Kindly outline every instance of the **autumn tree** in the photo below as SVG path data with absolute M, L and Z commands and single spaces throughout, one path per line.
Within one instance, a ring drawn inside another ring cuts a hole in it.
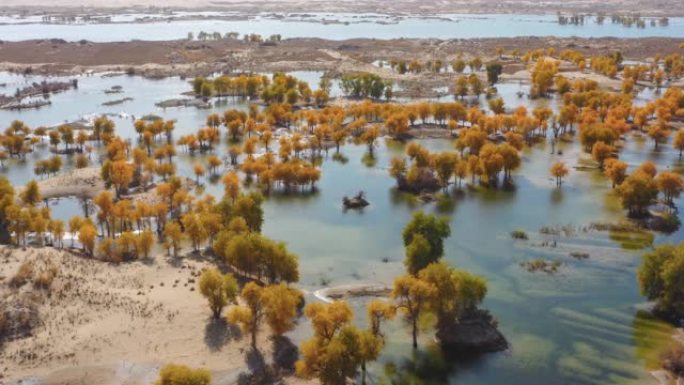
M 396 278 L 391 295 L 395 305 L 403 316 L 405 322 L 411 327 L 411 331 L 413 348 L 417 348 L 417 344 L 419 321 L 420 317 L 428 311 L 431 302 L 437 294 L 436 288 L 431 284 L 421 280 L 411 275 L 407 275 Z
M 13 186 L 6 177 L 0 175 L 0 243 L 7 243 L 10 239 L 10 231 L 8 230 L 9 224 L 8 212 L 15 206 L 15 194 Z
M 173 256 L 177 257 L 181 244 L 183 237 L 183 233 L 180 226 L 177 222 L 170 222 L 165 225 L 163 233 L 165 241 L 166 246 L 169 251 L 173 248 Z
M 445 261 L 439 261 L 431 264 L 419 273 L 418 278 L 434 287 L 436 291 L 428 307 L 437 316 L 437 334 L 447 333 L 456 326 L 461 319 L 473 314 L 486 295 L 487 291 L 486 281 L 482 278 L 462 270 L 451 268 Z
M 251 346 L 256 351 L 256 337 L 261 322 L 264 318 L 271 329 L 272 333 L 279 336 L 293 329 L 297 313 L 297 307 L 302 299 L 301 294 L 298 290 L 287 287 L 284 283 L 262 287 L 253 282 L 249 282 L 245 286 L 240 295 L 245 305 L 235 306 L 229 310 L 228 316 L 229 322 L 239 324 L 245 332 L 251 334 Z
M 168 364 L 160 369 L 158 380 L 153 385 L 211 385 L 211 375 L 209 371 L 205 369 L 192 369 L 184 365 Z
M 449 181 L 453 175 L 455 166 L 459 159 L 457 154 L 452 152 L 443 152 L 436 155 L 433 161 L 437 176 L 440 184 L 445 191 L 448 187 Z
M 360 140 L 366 144 L 368 148 L 368 152 L 372 155 L 374 152 L 375 143 L 380 134 L 380 129 L 374 125 L 367 128 L 360 137 Z
M 26 184 L 24 188 L 19 195 L 23 203 L 30 206 L 34 206 L 42 200 L 41 193 L 38 184 L 35 180 L 31 180 Z
M 663 193 L 666 203 L 673 208 L 674 204 L 674 199 L 678 197 L 681 193 L 684 188 L 684 181 L 681 175 L 677 173 L 668 171 L 663 171 L 656 175 L 655 181 L 657 185 L 658 190 Z
M 195 212 L 189 212 L 181 217 L 181 222 L 182 224 L 188 239 L 192 242 L 193 250 L 198 251 L 200 250 L 202 243 L 206 241 L 209 235 L 206 229 L 199 213 Z
M 269 285 L 264 288 L 261 299 L 265 309 L 264 314 L 266 322 L 274 335 L 280 336 L 294 329 L 297 316 L 297 310 L 299 306 L 303 301 L 302 294 L 299 290 L 289 287 L 284 283 Z
M 627 175 L 627 171 L 628 165 L 623 161 L 619 160 L 615 158 L 610 158 L 605 161 L 604 168 L 604 175 L 608 177 L 611 180 L 613 189 L 614 188 L 619 185 L 623 182 Z
M 153 245 L 155 241 L 155 237 L 153 233 L 150 229 L 145 229 L 141 231 L 136 240 L 136 246 L 140 253 L 146 258 L 148 258 Z
M 274 241 L 260 234 L 252 232 L 233 236 L 225 245 L 225 250 L 218 252 L 226 257 L 226 261 L 235 269 L 245 275 L 267 280 L 271 283 L 284 282 L 295 282 L 299 280 L 298 257 L 288 251 L 284 243 Z
M 230 198 L 234 204 L 240 193 L 240 183 L 239 176 L 234 171 L 230 171 L 224 175 L 223 180 L 225 195 Z
M 196 184 L 200 185 L 199 178 L 202 177 L 205 173 L 205 169 L 203 165 L 199 163 L 195 163 L 194 165 L 193 163 L 193 171 L 196 177 Z
M 592 156 L 594 160 L 598 163 L 599 169 L 603 170 L 604 165 L 605 161 L 611 157 L 614 151 L 614 147 L 605 143 L 601 141 L 599 141 L 593 144 L 592 151 Z
M 659 143 L 665 142 L 670 135 L 670 131 L 666 125 L 661 122 L 657 122 L 649 127 L 648 131 L 648 135 L 654 142 L 654 148 L 657 150 L 659 147 Z
M 658 195 L 657 185 L 652 176 L 645 171 L 641 170 L 637 170 L 631 174 L 618 186 L 617 191 L 622 200 L 623 206 L 628 209 L 630 215 L 642 215 L 648 207 Z
M 65 233 L 65 229 L 63 220 L 54 219 L 49 222 L 48 228 L 52 236 L 53 245 L 62 248 L 64 243 L 62 243 Z
M 78 232 L 78 239 L 81 244 L 86 252 L 92 257 L 95 246 L 95 242 L 97 235 L 97 229 L 90 221 L 86 220 L 81 226 Z
M 550 173 L 556 180 L 556 185 L 560 187 L 562 183 L 562 179 L 569 174 L 569 170 L 564 162 L 560 161 L 558 161 L 553 164 L 550 169 Z
M 238 287 L 237 282 L 231 274 L 222 274 L 217 268 L 205 269 L 199 279 L 199 291 L 207 300 L 212 313 L 215 318 L 219 318 L 224 307 L 230 303 L 235 302 L 238 292 Z
M 314 334 L 312 338 L 303 342 L 300 348 L 301 358 L 296 364 L 296 370 L 298 375 L 306 378 L 317 377 L 322 385 L 346 385 L 350 379 L 355 377 L 358 369 L 370 355 L 368 349 L 377 349 L 377 344 L 373 345 L 376 341 L 371 333 L 362 331 L 350 324 L 354 314 L 346 302 L 336 301 L 329 304 L 315 303 L 307 305 L 304 312 L 311 322 Z
M 366 310 L 370 331 L 375 335 L 382 336 L 381 327 L 382 323 L 393 319 L 396 314 L 396 308 L 391 303 L 381 300 L 373 300 L 367 303 Z
M 673 148 L 678 151 L 679 155 L 679 160 L 683 159 L 682 158 L 682 153 L 684 150 L 684 130 L 678 130 L 675 135 L 674 139 L 673 140 Z
M 116 161 L 111 164 L 111 169 L 109 174 L 111 182 L 115 187 L 117 197 L 120 197 L 121 193 L 127 189 L 128 185 L 132 182 L 134 173 L 134 166 L 130 164 L 123 160 L 119 160 L 121 161 Z

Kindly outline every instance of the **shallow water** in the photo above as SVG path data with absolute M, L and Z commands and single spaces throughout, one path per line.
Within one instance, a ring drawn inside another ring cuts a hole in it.
M 229 20 L 214 18 L 187 20 L 163 20 L 141 23 L 131 23 L 138 15 L 119 16 L 112 19 L 118 23 L 39 24 L 35 18 L 29 19 L 27 23 L 20 23 L 10 18 L 0 19 L 6 23 L 0 25 L 0 34 L 3 40 L 16 41 L 32 39 L 55 38 L 76 41 L 83 39 L 96 42 L 143 40 L 166 40 L 185 39 L 190 31 L 196 36 L 201 30 L 210 33 L 219 32 L 223 35 L 229 32 L 244 34 L 256 33 L 266 37 L 279 33 L 283 38 L 312 37 L 336 40 L 359 38 L 393 39 L 398 38 L 487 38 L 524 36 L 589 37 L 617 37 L 630 38 L 656 36 L 663 37 L 684 37 L 684 18 L 670 18 L 668 26 L 648 26 L 644 28 L 628 27 L 608 21 L 599 26 L 591 17 L 584 25 L 558 25 L 557 15 L 531 15 L 485 14 L 481 15 L 453 14 L 440 15 L 436 18 L 406 17 L 392 17 L 384 15 L 326 14 L 312 14 L 314 18 L 290 17 L 276 18 L 265 15 L 254 16 L 244 20 Z
M 605 233 L 579 233 L 573 237 L 559 239 L 557 247 L 540 246 L 547 239 L 537 232 L 544 225 L 586 226 L 593 221 L 617 221 L 624 215 L 605 178 L 596 171 L 573 171 L 559 190 L 548 175 L 549 165 L 560 158 L 572 166 L 585 157 L 574 142 L 557 145 L 564 155 L 550 155 L 550 144 L 541 144 L 524 151 L 521 169 L 515 175 L 515 191 L 469 189 L 431 204 L 419 203 L 412 197 L 396 191 L 386 169 L 391 157 L 402 154 L 404 144 L 382 139 L 375 150 L 375 165 L 368 167 L 366 146 L 347 145 L 341 149 L 347 163 L 333 160 L 333 149 L 322 163 L 322 177 L 315 193 L 295 195 L 272 194 L 264 204 L 265 216 L 264 233 L 274 239 L 287 241 L 289 248 L 300 256 L 301 287 L 313 291 L 326 283 L 332 286 L 365 282 L 391 283 L 393 278 L 403 272 L 401 230 L 416 209 L 449 217 L 453 235 L 445 242 L 446 258 L 452 265 L 486 277 L 490 291 L 484 304 L 497 318 L 512 347 L 510 352 L 490 355 L 474 360 L 447 358 L 431 352 L 429 339 L 425 333 L 420 354 L 411 355 L 409 336 L 398 321 L 389 325 L 390 341 L 380 362 L 372 365 L 373 376 L 384 376 L 393 363 L 404 375 L 416 373 L 428 384 L 547 384 L 642 384 L 650 382 L 646 368 L 652 366 L 658 351 L 669 339 L 669 327 L 636 314 L 644 299 L 639 295 L 635 275 L 641 252 L 624 250 Z M 79 89 L 51 96 L 52 105 L 43 109 L 17 112 L 0 111 L 0 127 L 8 126 L 13 119 L 21 119 L 31 127 L 50 126 L 91 114 L 123 114 L 114 118 L 120 136 L 135 139 L 131 115 L 157 114 L 167 119 L 177 119 L 176 138 L 203 126 L 207 114 L 247 105 L 236 99 L 222 100 L 213 109 L 173 108 L 163 110 L 154 106 L 155 101 L 176 97 L 190 88 L 186 81 L 176 78 L 149 80 L 136 77 L 102 77 L 98 75 L 79 78 Z M 653 160 L 662 168 L 677 166 L 677 154 L 664 144 L 660 153 L 653 152 L 651 142 L 630 138 L 620 156 L 633 167 L 646 160 Z M 13 160 L 1 172 L 18 185 L 33 178 L 32 163 L 50 154 L 45 147 L 28 156 L 24 163 Z M 563 261 L 559 274 L 528 273 L 519 264 L 535 257 Z M 341 198 L 363 189 L 372 205 L 362 211 L 342 211 Z M 533 103 L 527 99 L 514 94 L 527 86 L 515 83 L 498 86 L 509 107 Z M 67 218 L 82 211 L 74 198 L 50 203 L 56 217 Z M 178 173 L 193 178 L 190 164 L 201 159 L 178 151 Z M 451 141 L 434 139 L 420 141 L 434 151 L 452 149 Z M 0 83 L 8 83 L 9 90 L 25 82 L 25 78 L 0 73 Z M 513 241 L 508 234 L 519 227 L 531 234 L 528 242 Z M 103 101 L 131 96 L 136 100 L 114 107 L 100 106 Z M 679 231 L 671 235 L 655 237 L 657 242 L 682 240 L 684 232 Z M 590 253 L 588 260 L 573 260 L 568 253 L 580 250 Z M 106 95 L 102 91 L 121 84 L 124 94 Z M 315 84 L 321 73 L 296 73 Z M 220 196 L 223 186 L 207 184 L 206 191 Z M 292 335 L 299 341 L 308 333 L 303 326 Z M 218 151 L 222 156 L 228 147 L 223 141 Z M 552 99 L 534 102 L 556 105 Z M 362 300 L 353 301 L 361 313 Z

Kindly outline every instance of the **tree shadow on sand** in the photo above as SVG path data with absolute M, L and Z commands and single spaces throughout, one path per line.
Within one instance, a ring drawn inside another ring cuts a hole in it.
M 223 318 L 210 317 L 205 327 L 204 341 L 211 351 L 220 351 L 222 347 L 232 340 L 236 340 L 241 338 L 241 330 L 235 325 L 230 324 Z
M 299 354 L 297 346 L 288 338 L 284 336 L 277 336 L 272 338 L 273 348 L 272 363 L 267 362 L 261 351 L 253 349 L 248 352 L 246 356 L 246 363 L 248 371 L 240 374 L 238 381 L 238 385 L 262 385 L 278 383 L 286 376 L 294 374 L 294 366 Z
M 295 364 L 299 355 L 299 351 L 297 345 L 292 342 L 287 336 L 275 336 L 272 338 L 273 346 L 272 359 L 275 367 L 287 374 L 293 374 L 295 370 Z

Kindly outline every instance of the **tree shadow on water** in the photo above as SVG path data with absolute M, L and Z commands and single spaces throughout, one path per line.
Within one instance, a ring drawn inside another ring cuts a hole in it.
M 439 384 L 448 384 L 453 376 L 457 375 L 458 372 L 471 368 L 481 363 L 482 355 L 474 354 L 458 354 L 444 351 L 436 345 L 431 345 L 424 349 L 415 351 L 409 357 L 388 362 L 384 366 L 382 373 L 380 373 L 380 382 L 389 385 L 400 385 L 409 384 L 416 385 Z
M 230 324 L 223 318 L 210 317 L 205 327 L 204 341 L 211 351 L 220 351 L 222 347 L 232 340 L 236 340 L 241 338 L 241 330 L 235 325 Z

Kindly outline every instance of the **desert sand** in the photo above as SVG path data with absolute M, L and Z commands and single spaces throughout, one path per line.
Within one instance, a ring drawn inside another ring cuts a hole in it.
M 239 373 L 246 370 L 245 354 L 249 349 L 249 338 L 242 338 L 239 329 L 213 319 L 203 297 L 198 293 L 196 281 L 201 270 L 211 264 L 201 257 L 189 256 L 182 259 L 167 258 L 162 252 L 152 259 L 116 265 L 79 256 L 77 252 L 47 248 L 19 248 L 0 247 L 0 292 L 3 302 L 10 303 L 20 297 L 36 304 L 40 320 L 29 336 L 6 342 L 0 359 L 1 383 L 13 384 L 22 379 L 36 379 L 41 384 L 149 384 L 154 380 L 161 364 L 173 362 L 212 370 L 215 384 L 232 384 L 237 380 Z M 29 282 L 18 288 L 11 287 L 10 280 L 27 259 L 39 264 L 45 261 L 58 268 L 58 272 L 50 290 L 37 289 Z M 270 360 L 271 350 L 267 332 L 259 333 L 259 345 L 266 360 Z
M 38 181 L 39 188 L 44 199 L 48 199 L 73 196 L 81 197 L 82 196 L 92 198 L 101 192 L 106 190 L 105 184 L 100 176 L 100 167 L 87 167 L 89 168 L 76 169 L 44 179 Z

